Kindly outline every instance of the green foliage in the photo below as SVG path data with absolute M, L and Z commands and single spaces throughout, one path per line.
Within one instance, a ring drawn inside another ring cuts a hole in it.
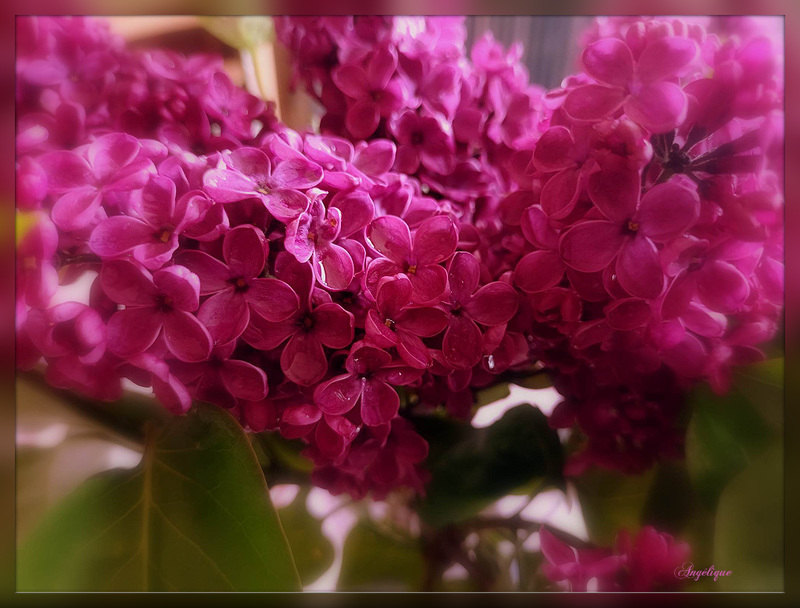
M 581 475 L 574 480 L 577 489 L 582 511 L 591 540 L 599 545 L 613 545 L 618 530 L 624 528 L 634 533 L 641 527 L 643 516 L 655 475 L 655 470 L 651 469 L 639 475 L 627 475 L 620 472 L 594 468 Z
M 563 487 L 563 453 L 557 433 L 549 426 L 546 416 L 537 408 L 526 404 L 512 408 L 499 420 L 487 428 L 474 428 L 468 424 L 429 420 L 420 425 L 421 431 L 431 444 L 429 463 L 432 479 L 427 489 L 427 498 L 420 503 L 420 514 L 428 524 L 436 526 L 451 524 L 473 516 L 488 505 L 518 488 L 538 480 L 545 481 L 540 487 L 550 484 Z
M 18 550 L 18 589 L 44 591 L 136 591 L 299 590 L 299 579 L 287 541 L 254 454 L 240 426 L 229 414 L 213 406 L 198 405 L 186 416 L 172 419 L 161 431 L 150 436 L 141 465 L 132 471 L 112 470 L 88 480 L 48 514 Z
M 732 574 L 719 580 L 719 589 L 727 591 L 784 591 L 783 476 L 783 446 L 779 441 L 763 453 L 742 473 L 734 479 L 721 495 L 716 519 L 714 565 L 719 569 L 730 570 Z
M 724 396 L 716 396 L 706 387 L 701 387 L 694 391 L 691 402 L 693 412 L 686 439 L 686 454 L 689 471 L 701 500 L 708 506 L 713 507 L 726 485 L 769 445 L 774 442 L 777 431 L 782 427 L 782 403 L 783 359 L 769 361 L 741 370 L 731 391 Z
M 339 591 L 418 591 L 422 584 L 424 564 L 419 543 L 409 539 L 380 530 L 371 522 L 361 522 L 352 529 L 345 542 L 343 550 L 343 560 L 338 586 Z
M 322 532 L 322 522 L 311 515 L 306 508 L 308 490 L 301 490 L 290 505 L 278 510 L 281 523 L 288 539 L 303 586 L 313 582 L 329 569 L 334 560 L 335 554 L 333 546 Z

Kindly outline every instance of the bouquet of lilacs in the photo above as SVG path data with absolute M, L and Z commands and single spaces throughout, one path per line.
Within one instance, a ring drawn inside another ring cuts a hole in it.
M 546 370 L 563 399 L 550 418 L 551 427 L 576 429 L 566 475 L 578 475 L 593 466 L 635 473 L 682 453 L 684 396 L 699 381 L 725 393 L 734 367 L 764 357 L 759 347 L 777 332 L 783 303 L 782 78 L 771 41 L 752 22 L 617 18 L 599 20 L 585 38 L 580 71 L 551 92 L 529 82 L 518 45 L 507 51 L 487 34 L 466 55 L 463 19 L 432 17 L 276 17 L 277 38 L 292 52 L 296 80 L 324 109 L 318 132 L 299 133 L 278 122 L 270 105 L 234 85 L 215 57 L 127 49 L 99 20 L 21 18 L 17 66 L 17 205 L 27 224 L 17 246 L 17 366 L 28 370 L 45 362 L 48 382 L 104 401 L 120 398 L 124 379 L 147 388 L 174 414 L 186 413 L 196 399 L 227 409 L 251 432 L 274 430 L 306 444 L 314 483 L 333 492 L 381 498 L 400 486 L 425 494 L 427 445 L 413 421 L 442 408 L 453 418 L 471 418 L 477 390 Z M 675 581 L 672 572 L 686 557 L 686 546 L 647 527 L 633 542 L 622 533 L 615 550 L 576 549 L 543 529 L 540 536 L 550 578 L 582 589 L 594 577 L 604 589 L 642 589 Z M 88 301 L 52 303 L 57 288 L 88 276 L 94 276 Z

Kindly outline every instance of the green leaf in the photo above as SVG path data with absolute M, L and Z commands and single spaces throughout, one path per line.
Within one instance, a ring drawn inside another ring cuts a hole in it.
M 129 471 L 110 470 L 85 482 L 47 515 L 18 551 L 17 589 L 41 591 L 240 591 L 299 590 L 299 579 L 289 548 L 258 463 L 241 427 L 229 414 L 216 407 L 200 404 L 185 416 L 173 418 L 161 432 L 149 438 L 141 466 Z
M 614 541 L 619 528 L 625 528 L 634 534 L 642 525 L 642 518 L 655 474 L 654 468 L 640 475 L 627 475 L 620 472 L 594 468 L 574 479 L 582 511 L 591 540 L 600 545 L 611 545 Z
M 782 591 L 784 587 L 783 472 L 783 443 L 777 443 L 759 456 L 746 470 L 733 480 L 721 495 L 716 519 L 714 565 L 719 570 L 730 570 L 732 575 L 719 579 L 719 589 L 727 591 Z
M 302 584 L 307 585 L 319 578 L 333 563 L 335 554 L 333 545 L 322 532 L 322 522 L 311 515 L 306 508 L 308 490 L 301 490 L 298 495 L 289 506 L 279 509 L 279 517 L 293 553 Z
M 541 487 L 551 484 L 562 485 L 563 453 L 557 433 L 549 426 L 546 416 L 536 407 L 527 404 L 513 407 L 499 420 L 487 428 L 474 428 L 469 425 L 439 421 L 422 425 L 421 431 L 431 444 L 429 463 L 432 478 L 427 488 L 427 497 L 420 505 L 420 514 L 430 525 L 439 526 L 453 523 L 473 516 L 494 501 L 535 480 L 543 480 Z
M 475 403 L 479 407 L 494 403 L 507 397 L 510 395 L 510 387 L 508 383 L 499 383 L 475 392 Z
M 344 544 L 342 567 L 337 587 L 341 591 L 418 591 L 422 584 L 424 564 L 419 542 L 378 530 L 374 525 L 368 522 L 361 522 L 352 529 Z
M 540 371 L 520 380 L 515 380 L 514 384 L 527 389 L 543 389 L 552 387 L 552 381 L 548 373 Z
M 688 468 L 699 497 L 706 506 L 713 507 L 728 482 L 741 471 L 762 451 L 769 445 L 782 425 L 783 360 L 773 360 L 743 369 L 738 373 L 733 389 L 725 396 L 714 395 L 706 386 L 695 390 L 691 399 L 693 411 L 686 438 L 686 452 Z

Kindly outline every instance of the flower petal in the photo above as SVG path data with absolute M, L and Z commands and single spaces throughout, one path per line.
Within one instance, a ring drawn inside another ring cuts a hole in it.
M 650 306 L 646 301 L 633 298 L 617 300 L 605 308 L 606 319 L 609 326 L 614 329 L 626 331 L 647 325 L 652 317 L 652 312 Z
M 313 333 L 301 332 L 296 332 L 285 346 L 281 355 L 281 367 L 289 380 L 303 386 L 311 386 L 323 378 L 328 368 L 328 364 L 323 347 L 320 341 Z
M 190 362 L 198 362 L 207 359 L 211 352 L 212 346 L 212 338 L 205 326 L 193 315 L 187 312 L 176 310 L 163 316 L 164 337 L 168 348 L 179 360 Z
M 125 358 L 140 354 L 149 348 L 156 341 L 162 326 L 162 318 L 151 308 L 128 308 L 113 314 L 108 323 L 107 332 L 108 347 L 110 351 Z
M 674 182 L 667 182 L 653 187 L 643 196 L 636 217 L 639 224 L 641 233 L 656 242 L 665 242 L 673 239 L 681 235 L 694 225 L 698 218 L 700 209 L 700 201 L 697 193 Z
M 447 363 L 457 369 L 468 369 L 479 363 L 482 355 L 483 337 L 477 325 L 470 319 L 464 316 L 453 316 L 450 320 L 442 344 L 442 352 Z
M 750 286 L 745 276 L 734 266 L 726 262 L 718 260 L 706 264 L 696 274 L 697 292 L 703 304 L 713 311 L 728 314 L 738 312 L 743 306 L 750 294 Z
M 388 423 L 398 414 L 400 402 L 398 394 L 391 386 L 379 379 L 366 379 L 364 383 L 361 399 L 361 413 L 362 421 L 368 426 L 377 426 Z
M 187 268 L 197 275 L 200 280 L 200 296 L 212 294 L 221 291 L 230 287 L 229 280 L 231 276 L 230 270 L 224 263 L 204 252 L 193 250 L 180 252 L 176 259 L 177 263 Z
M 282 222 L 287 223 L 294 219 L 307 210 L 310 202 L 307 196 L 298 190 L 288 189 L 275 189 L 262 197 L 266 207 L 270 214 Z
M 448 280 L 450 288 L 450 295 L 451 299 L 454 303 L 465 304 L 469 299 L 477 288 L 480 280 L 480 265 L 475 256 L 468 252 L 457 251 L 448 265 Z
M 627 241 L 621 248 L 616 264 L 616 272 L 619 283 L 629 294 L 640 298 L 651 299 L 658 297 L 664 289 L 664 274 L 661 266 L 657 249 L 649 238 L 642 236 L 638 236 Z
M 683 75 L 689 65 L 697 55 L 698 50 L 696 42 L 689 38 L 678 36 L 661 37 L 648 45 L 641 54 L 637 62 L 636 71 L 638 79 L 646 84 Z
M 83 187 L 66 193 L 58 199 L 52 209 L 51 216 L 53 222 L 65 231 L 71 231 L 80 229 L 89 225 L 95 217 L 102 200 L 101 193 L 92 187 Z
M 212 296 L 202 304 L 198 312 L 198 319 L 205 325 L 216 344 L 226 344 L 239 337 L 244 331 L 250 321 L 250 309 L 242 294 L 230 289 L 218 293 Z
M 588 45 L 582 55 L 582 61 L 587 73 L 596 80 L 610 85 L 623 86 L 630 82 L 633 76 L 634 66 L 633 56 L 628 46 L 621 39 L 608 37 L 598 40 Z
M 527 293 L 536 293 L 558 285 L 564 276 L 564 265 L 556 251 L 533 251 L 523 257 L 517 265 L 514 271 L 514 282 L 521 290 Z
M 93 230 L 89 240 L 89 247 L 93 252 L 102 257 L 116 257 L 129 252 L 138 246 L 154 240 L 153 228 L 141 220 L 127 216 L 112 216 L 99 223 Z
M 441 332 L 447 325 L 447 316 L 441 309 L 430 307 L 418 307 L 416 308 L 406 308 L 395 321 L 399 327 L 420 337 L 431 337 Z
M 267 320 L 273 322 L 283 321 L 296 313 L 300 304 L 297 294 L 287 283 L 275 278 L 251 279 L 247 290 L 244 294 L 246 300 L 255 312 Z
M 146 270 L 130 262 L 122 260 L 114 260 L 105 262 L 100 273 L 99 280 L 104 292 L 112 301 L 130 307 L 136 306 L 141 307 L 148 307 L 153 306 L 156 295 L 156 289 L 151 276 Z
M 601 120 L 614 114 L 622 105 L 626 98 L 625 91 L 621 88 L 602 85 L 589 84 L 576 87 L 566 95 L 563 106 L 568 115 L 579 121 L 592 122 Z
M 518 294 L 509 284 L 499 281 L 487 284 L 478 290 L 464 308 L 475 321 L 487 326 L 501 325 L 509 322 L 516 312 L 518 304 Z
M 351 410 L 355 405 L 362 392 L 362 380 L 353 374 L 343 374 L 317 386 L 314 392 L 314 402 L 325 414 L 340 415 Z
M 404 264 L 412 251 L 410 230 L 403 220 L 394 216 L 383 216 L 373 220 L 367 228 L 367 239 L 370 246 L 387 258 L 398 264 Z
M 317 247 L 314 258 L 314 268 L 316 278 L 323 286 L 332 291 L 342 291 L 349 287 L 354 275 L 354 266 L 353 261 L 348 251 L 338 245 L 330 243 L 326 246 Z
M 336 349 L 345 348 L 352 342 L 354 334 L 354 316 L 336 303 L 325 303 L 315 308 L 312 314 L 314 323 L 313 332 L 324 346 Z
M 323 170 L 318 164 L 302 158 L 294 158 L 282 162 L 277 165 L 272 175 L 271 182 L 274 186 L 281 188 L 294 189 L 307 189 L 319 184 L 323 176 Z
M 559 171 L 574 166 L 573 150 L 575 143 L 572 134 L 565 126 L 554 126 L 545 131 L 537 142 L 533 156 L 533 163 L 538 170 L 544 172 L 550 172 Z
M 687 110 L 687 98 L 680 86 L 671 82 L 658 82 L 644 86 L 636 96 L 630 96 L 625 103 L 625 113 L 629 118 L 654 134 L 662 133 L 672 130 L 682 122 Z
M 602 170 L 592 173 L 589 178 L 588 189 L 589 196 L 596 207 L 610 220 L 617 223 L 622 223 L 631 219 L 636 211 L 641 189 L 639 171 L 622 169 L 618 171 Z
M 578 199 L 580 191 L 581 173 L 576 169 L 567 169 L 561 171 L 550 178 L 543 187 L 540 196 L 541 206 L 546 215 L 555 219 L 561 219 L 569 215 Z
M 414 273 L 407 275 L 412 284 L 412 300 L 417 304 L 428 304 L 440 299 L 445 294 L 447 287 L 447 272 L 445 268 L 438 265 L 419 266 Z
M 358 139 L 364 139 L 373 134 L 378 126 L 380 119 L 380 109 L 378 105 L 371 100 L 357 101 L 348 110 L 345 119 L 345 124 L 347 128 L 353 136 Z
M 234 228 L 226 234 L 223 243 L 223 256 L 229 268 L 232 276 L 248 279 L 259 275 L 265 266 L 267 244 L 263 233 L 253 226 L 245 224 Z
M 454 252 L 458 243 L 458 231 L 454 223 L 448 216 L 440 215 L 431 218 L 423 222 L 415 232 L 413 250 L 417 263 L 423 265 L 435 264 L 447 260 Z
M 267 377 L 264 371 L 247 362 L 238 360 L 226 360 L 220 371 L 220 377 L 227 390 L 236 398 L 251 401 L 259 401 L 267 395 Z
M 561 236 L 559 244 L 559 251 L 565 264 L 581 272 L 593 272 L 602 270 L 608 266 L 617 255 L 625 240 L 621 227 L 617 224 L 601 220 L 592 220 L 576 224 Z
M 190 312 L 196 311 L 199 305 L 200 280 L 197 276 L 185 267 L 176 265 L 154 272 L 153 281 L 160 293 L 170 298 L 172 306 L 179 310 Z

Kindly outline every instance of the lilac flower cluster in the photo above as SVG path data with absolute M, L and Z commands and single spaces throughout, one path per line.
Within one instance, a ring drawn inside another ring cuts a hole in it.
M 455 384 L 465 394 L 475 367 L 488 377 L 507 368 L 511 360 L 486 363 L 507 339 L 506 325 L 516 313 L 518 294 L 507 280 L 495 282 L 470 249 L 460 245 L 459 215 L 423 195 L 419 179 L 392 170 L 399 149 L 393 141 L 378 139 L 356 144 L 339 137 L 297 133 L 276 122 L 266 105 L 234 86 L 210 59 L 128 51 L 98 21 L 59 19 L 20 19 L 39 43 L 19 49 L 18 205 L 32 225 L 18 244 L 18 365 L 29 369 L 44 359 L 50 383 L 108 401 L 120 397 L 123 379 L 148 388 L 173 412 L 184 413 L 196 398 L 228 408 L 251 430 L 277 429 L 288 438 L 304 438 L 316 467 L 315 480 L 333 491 L 380 495 L 401 484 L 422 491 L 427 444 L 400 414 L 400 387 Z M 89 273 L 95 273 L 89 301 L 51 304 L 56 288 Z M 60 136 L 58 116 L 72 112 L 79 118 L 68 141 Z M 82 72 L 95 54 L 104 61 L 95 71 Z M 93 103 L 82 102 L 75 87 Z
M 626 529 L 618 532 L 614 548 L 604 547 L 576 548 L 561 540 L 546 528 L 542 527 L 539 533 L 541 548 L 545 561 L 542 571 L 549 580 L 558 583 L 566 583 L 571 591 L 587 591 L 591 580 L 595 586 L 592 590 L 604 592 L 615 592 L 670 591 L 680 588 L 681 580 L 674 574 L 689 557 L 690 549 L 686 543 L 677 541 L 668 534 L 659 532 L 650 526 L 644 526 L 633 539 Z
M 459 240 L 488 278 L 513 285 L 520 295 L 519 306 L 491 360 L 525 364 L 537 360 L 549 370 L 564 399 L 550 419 L 555 427 L 579 427 L 587 440 L 584 450 L 569 464 L 573 474 L 592 464 L 634 472 L 648 467 L 659 457 L 681 454 L 682 432 L 678 423 L 685 389 L 701 379 L 722 393 L 730 384 L 731 367 L 764 357 L 758 346 L 777 333 L 783 298 L 783 86 L 779 51 L 757 20 L 730 18 L 707 20 L 601 18 L 585 36 L 581 71 L 547 94 L 529 85 L 516 46 L 506 53 L 488 34 L 474 45 L 471 62 L 457 49 L 465 30 L 451 19 L 361 18 L 281 18 L 277 32 L 294 55 L 297 74 L 325 110 L 320 129 L 349 139 L 392 137 L 398 148 L 394 169 L 416 172 L 429 198 L 460 216 Z M 441 400 L 445 395 L 422 385 L 419 395 Z M 450 398 L 463 385 L 450 381 Z
M 572 473 L 592 464 L 634 471 L 680 449 L 677 421 L 685 388 L 702 379 L 725 391 L 732 366 L 760 357 L 758 345 L 774 335 L 782 306 L 782 84 L 769 40 L 743 25 L 725 40 L 685 21 L 611 20 L 594 28 L 583 54 L 584 71 L 550 93 L 530 84 L 517 47 L 507 51 L 488 36 L 478 41 L 467 59 L 463 22 L 453 18 L 276 18 L 278 36 L 290 47 L 305 88 L 325 107 L 319 133 L 299 134 L 278 122 L 267 104 L 233 85 L 215 58 L 128 50 L 100 21 L 21 17 L 17 67 L 17 206 L 30 225 L 17 244 L 18 363 L 28 369 L 45 359 L 50 383 L 108 401 L 120 397 L 123 378 L 148 388 L 171 410 L 181 414 L 196 398 L 226 407 L 253 431 L 271 430 L 306 441 L 316 483 L 337 493 L 381 496 L 398 485 L 424 490 L 426 445 L 405 414 L 411 408 L 445 407 L 453 416 L 470 416 L 476 390 L 542 362 L 565 399 L 550 418 L 553 426 L 579 426 L 589 443 L 571 465 Z M 91 271 L 95 276 L 88 302 L 53 303 L 54 291 Z

